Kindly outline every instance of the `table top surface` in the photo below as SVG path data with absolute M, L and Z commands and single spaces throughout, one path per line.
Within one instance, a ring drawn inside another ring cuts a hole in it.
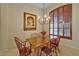
M 36 38 L 28 38 L 28 40 L 31 44 L 31 48 L 36 48 L 45 44 L 51 41 L 48 39 Z

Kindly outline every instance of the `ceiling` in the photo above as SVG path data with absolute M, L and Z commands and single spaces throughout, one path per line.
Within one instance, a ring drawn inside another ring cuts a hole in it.
M 43 9 L 43 3 L 29 3 L 32 5 L 39 8 Z M 45 9 L 51 5 L 53 4 L 51 3 L 44 3 L 44 9 Z

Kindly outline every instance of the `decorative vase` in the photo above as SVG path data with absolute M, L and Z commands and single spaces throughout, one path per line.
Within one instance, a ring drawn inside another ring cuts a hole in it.
M 45 39 L 45 36 L 46 32 L 44 31 L 41 32 L 42 36 L 42 39 Z

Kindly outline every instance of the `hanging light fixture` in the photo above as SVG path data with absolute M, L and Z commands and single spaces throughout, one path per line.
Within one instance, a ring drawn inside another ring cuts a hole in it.
M 45 28 L 44 24 L 45 25 L 49 23 L 50 17 L 49 16 L 47 17 L 45 13 L 45 3 L 42 3 L 42 5 L 43 17 L 41 19 L 39 16 L 39 22 L 42 26 L 42 32 L 41 32 L 43 36 L 44 39 L 44 36 L 46 33 L 44 26 Z
M 38 17 L 39 22 L 43 27 L 44 28 L 44 25 L 49 23 L 50 17 L 49 15 L 48 18 L 46 14 L 45 13 L 45 3 L 42 3 L 42 8 L 43 14 L 42 18 Z M 42 30 L 44 31 L 44 29 Z

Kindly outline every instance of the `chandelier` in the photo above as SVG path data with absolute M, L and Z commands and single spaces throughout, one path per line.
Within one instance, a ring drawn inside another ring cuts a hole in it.
M 43 14 L 42 18 L 38 17 L 40 18 L 38 19 L 40 24 L 42 25 L 42 30 L 41 34 L 43 35 L 43 40 L 46 33 L 45 29 L 45 25 L 49 23 L 50 17 L 50 16 L 47 17 L 45 13 L 45 3 L 42 3 L 42 8 Z
M 38 17 L 39 22 L 42 26 L 43 32 L 44 30 L 44 25 L 48 24 L 50 19 L 50 16 L 47 16 L 45 13 L 45 3 L 42 3 L 42 8 L 43 14 L 42 18 L 40 17 Z

